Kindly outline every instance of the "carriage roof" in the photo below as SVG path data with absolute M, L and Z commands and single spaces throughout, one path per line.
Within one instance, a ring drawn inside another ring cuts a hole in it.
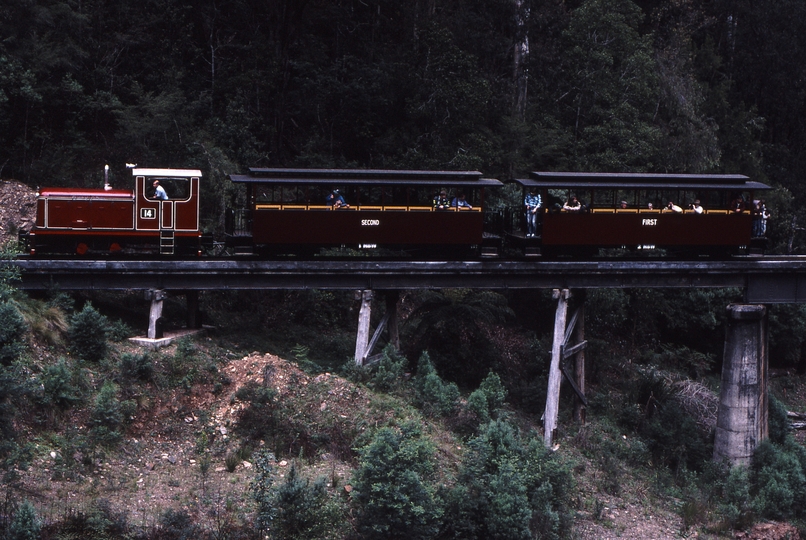
M 772 189 L 768 185 L 750 180 L 746 175 L 730 174 L 667 174 L 645 173 L 590 173 L 568 172 L 531 172 L 529 178 L 512 180 L 527 188 L 535 187 L 540 188 L 596 189 L 670 189 L 699 190 L 706 189 L 732 191 L 765 190 Z
M 250 168 L 248 175 L 230 175 L 231 182 L 239 183 L 304 184 L 337 185 L 428 185 L 478 187 L 499 186 L 503 185 L 499 180 L 482 177 L 482 173 L 475 171 L 394 170 L 368 169 L 312 169 Z

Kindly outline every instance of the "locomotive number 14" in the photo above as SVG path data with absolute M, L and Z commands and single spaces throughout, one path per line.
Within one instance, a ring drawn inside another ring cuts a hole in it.
M 140 215 L 141 219 L 155 219 L 156 217 L 156 209 L 154 208 L 141 208 L 140 211 Z

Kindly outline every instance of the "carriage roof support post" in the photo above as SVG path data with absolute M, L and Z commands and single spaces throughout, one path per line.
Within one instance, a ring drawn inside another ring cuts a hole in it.
M 768 395 L 767 391 L 768 353 L 767 311 L 764 305 L 751 305 L 733 304 L 728 306 L 728 313 L 717 422 L 714 445 L 714 461 L 721 461 L 725 459 L 733 465 L 749 465 L 755 449 L 768 435 Z

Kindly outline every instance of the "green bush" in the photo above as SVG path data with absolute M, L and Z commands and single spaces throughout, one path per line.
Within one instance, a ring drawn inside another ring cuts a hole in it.
M 113 382 L 107 381 L 103 385 L 96 398 L 91 416 L 92 434 L 95 440 L 101 444 L 109 446 L 116 444 L 123 435 L 119 432 L 126 424 L 130 415 L 134 412 L 135 404 L 130 401 L 120 401 L 117 396 L 118 388 Z
M 752 506 L 758 515 L 764 518 L 784 520 L 806 517 L 806 449 L 790 438 L 784 445 L 777 445 L 769 441 L 764 441 L 757 447 L 753 457 L 750 476 L 751 492 L 753 496 Z
M 60 358 L 56 364 L 47 367 L 42 374 L 41 379 L 43 390 L 43 400 L 45 405 L 54 406 L 61 410 L 65 410 L 81 402 L 83 398 L 83 391 L 86 383 L 77 369 L 74 373 L 64 358 Z
M 513 425 L 501 420 L 497 420 L 481 426 L 478 436 L 470 440 L 467 445 L 468 450 L 462 462 L 457 485 L 446 494 L 447 509 L 440 538 L 502 538 L 560 538 L 569 530 L 572 515 L 569 504 L 573 478 L 568 464 L 546 450 L 541 439 L 532 435 L 522 435 Z
M 148 381 L 153 377 L 154 371 L 154 366 L 150 354 L 145 353 L 124 353 L 120 359 L 119 366 L 121 375 L 124 379 L 128 379 Z
M 374 389 L 383 392 L 388 392 L 396 390 L 402 383 L 407 364 L 406 358 L 399 354 L 392 345 L 387 345 L 383 351 L 382 356 L 372 377 L 369 382 L 369 386 Z
M 414 382 L 417 402 L 425 414 L 432 417 L 446 416 L 453 413 L 457 406 L 460 394 L 456 383 L 445 383 L 438 375 L 427 352 L 423 352 L 418 362 L 417 372 Z
M 18 359 L 23 349 L 24 340 L 24 335 L 26 328 L 25 321 L 16 306 L 11 302 L 0 302 L 0 364 L 8 366 L 13 362 Z
M 770 393 L 768 405 L 768 418 L 769 438 L 773 443 L 780 444 L 784 444 L 790 435 L 789 430 L 790 424 L 788 419 L 786 406 L 774 396 Z
M 75 356 L 91 362 L 101 361 L 107 354 L 107 319 L 93 308 L 88 302 L 81 311 L 73 315 L 70 320 L 70 327 L 68 334 L 70 352 Z
M 276 488 L 273 498 L 275 513 L 272 529 L 277 537 L 290 540 L 297 539 L 302 540 L 334 537 L 344 519 L 338 505 L 328 496 L 325 478 L 320 478 L 311 484 L 309 479 L 300 477 L 293 463 L 284 482 Z
M 37 516 L 35 509 L 29 501 L 25 500 L 19 507 L 15 513 L 9 529 L 8 536 L 9 540 L 38 540 L 40 537 L 41 527 L 41 523 Z
M 436 535 L 443 509 L 433 485 L 434 465 L 434 445 L 422 435 L 420 427 L 408 422 L 397 429 L 386 427 L 379 430 L 368 445 L 360 449 L 360 458 L 353 482 L 352 498 L 357 508 L 356 525 L 362 538 L 371 539 L 406 538 L 417 539 L 431 538 Z
M 258 532 L 265 533 L 269 531 L 276 513 L 271 489 L 274 480 L 273 471 L 274 455 L 265 451 L 261 451 L 254 459 L 255 471 L 255 475 L 250 484 L 251 495 L 257 506 L 255 524 Z

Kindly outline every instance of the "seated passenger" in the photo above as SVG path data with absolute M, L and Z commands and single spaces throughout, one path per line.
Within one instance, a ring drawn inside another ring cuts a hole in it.
M 692 203 L 691 208 L 696 214 L 703 214 L 704 210 L 702 206 L 701 205 L 700 200 L 697 199 Z
M 582 209 L 582 205 L 576 196 L 572 196 L 563 206 L 563 210 L 569 212 L 580 212 Z
M 326 198 L 326 204 L 334 209 L 343 209 L 350 208 L 343 197 L 340 193 L 338 189 L 334 189 Z
M 628 205 L 626 201 L 622 200 L 619 207 L 621 209 L 627 209 L 628 207 Z
M 682 213 L 683 211 L 681 207 L 675 204 L 671 201 L 669 201 L 667 205 L 665 210 L 668 211 L 675 213 Z
M 433 205 L 435 210 L 445 210 L 449 209 L 450 205 L 450 201 L 447 195 L 447 191 L 443 189 L 439 193 L 433 200 Z
M 730 209 L 735 212 L 739 213 L 745 211 L 746 205 L 743 197 L 744 196 L 740 195 L 731 201 L 730 205 Z
M 653 203 L 649 202 L 647 205 L 647 209 L 649 210 L 653 210 L 654 208 L 654 207 Z
M 461 192 L 459 192 L 456 197 L 451 200 L 450 206 L 455 207 L 459 209 L 465 208 L 472 209 L 472 207 L 466 200 L 465 195 Z

